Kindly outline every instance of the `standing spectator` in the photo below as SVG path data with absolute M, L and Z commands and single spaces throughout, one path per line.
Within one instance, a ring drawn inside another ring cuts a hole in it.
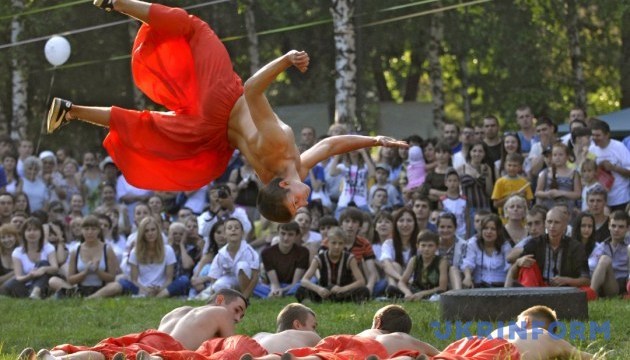
M 359 207 L 367 205 L 368 201 L 368 179 L 374 175 L 375 169 L 373 161 L 365 149 L 360 149 L 341 155 L 334 156 L 330 166 L 329 173 L 332 177 L 338 174 L 343 174 L 344 180 L 336 211 L 337 217 L 346 208 L 350 206 Z
M 378 162 L 383 163 L 389 166 L 389 182 L 393 184 L 397 183 L 401 173 L 403 164 L 402 159 L 399 155 L 398 150 L 392 147 L 380 147 L 378 154 Z
M 446 194 L 441 197 L 439 203 L 439 209 L 454 214 L 456 217 L 458 226 L 456 230 L 457 237 L 467 238 L 467 221 L 466 217 L 467 204 L 467 200 L 460 192 L 460 179 L 458 173 L 451 167 L 447 172 L 445 178 Z
M 29 199 L 26 193 L 25 193 L 21 191 L 17 191 L 14 195 L 14 212 L 16 211 L 20 211 L 26 214 L 26 215 L 30 215 L 31 212 L 31 208 Z
M 4 194 L 0 194 L 0 225 L 6 224 L 10 222 L 12 214 L 14 210 L 14 197 L 9 192 Z
M 501 154 L 501 159 L 494 163 L 495 171 L 495 180 L 506 174 L 505 167 L 506 159 L 507 155 L 514 153 L 520 153 L 521 145 L 519 136 L 515 133 L 509 132 L 504 134 L 502 151 Z
M 568 168 L 568 163 L 569 151 L 566 145 L 560 142 L 556 142 L 552 148 L 552 155 L 550 167 L 543 170 L 538 176 L 536 191 L 535 195 L 538 203 L 548 208 L 552 208 L 555 205 L 561 203 L 566 204 L 570 215 L 572 215 L 576 202 L 581 196 L 582 187 L 581 182 L 576 170 Z
M 24 192 L 27 196 L 31 212 L 45 208 L 50 200 L 50 193 L 48 188 L 41 176 L 42 162 L 41 160 L 33 156 L 29 156 L 23 161 L 24 171 L 24 175 L 21 186 L 16 190 L 19 192 Z
M 100 162 L 99 167 L 103 174 L 103 182 L 106 183 L 116 184 L 119 175 L 119 171 L 117 167 L 110 156 L 108 156 Z
M 268 283 L 259 283 L 254 290 L 254 295 L 261 298 L 291 296 L 295 294 L 300 285 L 300 281 L 309 265 L 309 250 L 297 243 L 297 240 L 300 235 L 300 226 L 295 222 L 279 225 L 279 243 L 263 250 L 261 256 L 265 271 L 268 279 Z
M 524 163 L 524 170 L 527 176 L 535 180 L 540 172 L 545 167 L 545 157 L 546 151 L 550 151 L 557 138 L 556 136 L 557 128 L 551 119 L 547 117 L 540 117 L 536 124 L 536 131 L 540 139 L 540 141 L 532 145 L 532 147 Z
M 199 233 L 206 241 L 205 251 L 208 245 L 207 241 L 210 229 L 217 220 L 226 220 L 229 218 L 235 218 L 239 220 L 247 236 L 253 228 L 245 209 L 235 206 L 232 191 L 226 184 L 215 184 L 210 190 L 210 202 L 209 209 L 203 213 L 198 217 Z
M 15 297 L 29 297 L 32 299 L 40 299 L 46 296 L 48 288 L 48 281 L 50 276 L 57 273 L 58 269 L 58 265 L 54 246 L 45 241 L 43 227 L 41 222 L 37 218 L 31 217 L 25 221 L 21 229 L 21 246 L 15 248 L 12 254 L 13 269 L 15 276 L 3 285 L 0 289 L 0 295 L 5 295 Z
M 502 140 L 499 134 L 499 121 L 494 115 L 488 115 L 483 118 L 484 137 L 483 141 L 484 141 L 487 147 L 487 153 L 486 155 L 490 163 L 494 163 L 501 158 L 502 144 Z
M 33 156 L 34 151 L 34 147 L 32 141 L 25 139 L 20 139 L 18 147 L 18 159 L 16 169 L 17 167 L 17 172 L 20 177 L 24 177 L 25 174 L 24 169 L 24 161 L 29 157 Z
M 577 169 L 581 169 L 581 164 L 588 159 L 595 160 L 595 154 L 590 153 L 589 149 L 591 144 L 591 128 L 581 127 L 572 131 L 571 136 L 571 141 L 572 147 L 570 147 L 571 153 L 571 158 L 575 165 Z
M 80 183 L 85 192 L 87 211 L 91 213 L 100 203 L 100 186 L 103 180 L 103 174 L 97 163 L 96 157 L 93 152 L 86 152 L 83 156 L 83 162 L 80 174 Z
M 587 127 L 586 121 L 587 119 L 587 114 L 585 110 L 579 107 L 575 107 L 570 110 L 569 115 L 568 121 L 569 125 L 569 132 L 561 138 L 561 141 L 567 145 L 569 145 L 572 139 L 571 134 L 575 128 L 580 127 Z
M 474 138 L 474 128 L 469 124 L 465 124 L 461 132 L 460 137 L 461 149 L 453 154 L 453 167 L 458 168 L 464 164 L 471 145 L 475 143 Z
M 130 254 L 128 262 L 130 269 L 129 278 L 120 278 L 114 282 L 110 282 L 88 298 L 110 297 L 122 294 L 138 295 L 144 297 L 155 297 L 170 285 L 173 280 L 176 257 L 172 247 L 164 244 L 164 240 L 160 231 L 160 224 L 156 218 L 149 216 L 140 221 L 136 243 Z
M 473 222 L 474 216 L 477 210 L 482 209 L 490 209 L 490 200 L 493 188 L 492 169 L 487 160 L 486 154 L 487 148 L 484 142 L 478 142 L 469 147 L 469 151 L 466 155 L 466 162 L 458 168 L 456 168 L 461 180 L 461 186 L 463 195 L 466 200 L 465 226 L 468 230 L 465 238 L 472 236 Z
M 464 278 L 461 283 L 464 288 L 497 287 L 503 287 L 506 279 L 507 272 L 509 265 L 506 258 L 513 247 L 503 237 L 504 232 L 501 219 L 496 214 L 491 214 L 484 217 L 481 221 L 481 234 L 477 237 L 476 241 L 470 242 L 468 244 L 462 267 L 464 274 Z
M 413 145 L 409 148 L 408 153 L 408 162 L 406 170 L 407 182 L 404 188 L 410 191 L 414 191 L 420 188 L 425 181 L 427 170 L 427 168 L 422 150 L 420 146 Z M 404 181 L 402 177 L 399 180 L 399 186 Z
M 300 145 L 302 145 L 307 149 L 311 147 L 315 144 L 317 138 L 315 129 L 311 126 L 303 126 L 300 132 L 300 138 L 301 140 Z
M 365 285 L 365 279 L 353 254 L 345 250 L 346 234 L 340 228 L 333 228 L 328 232 L 329 248 L 321 252 L 313 260 L 301 280 L 301 284 L 295 295 L 300 303 L 307 298 L 315 302 L 322 302 L 322 300 L 363 302 L 369 298 L 370 294 Z M 311 279 L 319 273 L 318 284 L 311 283 Z
M 443 126 L 443 141 L 450 146 L 452 155 L 462 151 L 462 142 L 460 142 L 460 130 L 458 125 L 454 123 L 445 122 Z
M 432 170 L 437 166 L 437 162 L 435 148 L 437 144 L 437 140 L 434 138 L 430 138 L 425 141 L 421 147 L 425 162 L 425 171 L 428 172 Z
M 499 209 L 499 213 L 502 215 L 503 206 L 509 197 L 513 195 L 522 195 L 529 203 L 533 199 L 533 195 L 530 184 L 525 178 L 520 175 L 522 169 L 523 157 L 517 153 L 507 155 L 506 162 L 506 175 L 498 179 L 494 186 L 491 198 L 495 207 Z
M 0 288 L 11 279 L 14 277 L 12 254 L 18 244 L 19 232 L 13 224 L 5 224 L 0 227 Z
M 595 160 L 589 159 L 585 159 L 581 164 L 579 168 L 580 172 L 582 187 L 582 191 L 580 200 L 581 204 L 581 211 L 585 211 L 589 208 L 586 199 L 587 199 L 587 195 L 590 190 L 596 186 L 602 186 L 597 181 L 596 177 L 597 167 Z
M 593 215 L 595 222 L 594 232 L 593 236 L 596 242 L 599 243 L 610 237 L 609 226 L 609 219 L 606 213 L 606 205 L 608 193 L 604 187 L 600 185 L 597 185 L 587 192 L 586 200 L 589 212 Z
M 421 193 L 432 201 L 432 207 L 437 209 L 437 202 L 439 201 L 440 197 L 446 195 L 445 177 L 446 173 L 450 166 L 451 162 L 451 156 L 450 147 L 445 143 L 438 143 L 435 148 L 435 153 L 437 166 L 426 175 L 425 182 L 421 189 Z
M 79 164 L 73 159 L 67 159 L 62 165 L 62 171 L 63 177 L 55 188 L 56 193 L 59 199 L 63 202 L 66 209 L 70 208 L 70 202 L 73 195 L 78 194 L 82 196 L 86 192 L 81 181 L 79 171 Z
M 13 152 L 8 152 L 3 155 L 2 161 L 2 165 L 4 169 L 7 182 L 5 187 L 5 191 L 9 193 L 14 194 L 16 190 L 21 183 L 21 178 L 17 172 L 17 162 L 18 156 Z
M 520 129 L 517 134 L 520 141 L 520 147 L 519 152 L 526 156 L 530 152 L 532 144 L 538 140 L 536 136 L 536 130 L 534 126 L 534 118 L 530 107 L 525 105 L 520 107 L 516 110 L 516 116 L 518 125 Z
M 630 201 L 630 151 L 620 142 L 611 138 L 609 125 L 605 122 L 598 119 L 592 119 L 591 124 L 592 137 L 593 143 L 589 149 L 596 157 L 596 161 L 600 171 L 604 171 L 612 174 L 614 180 L 609 190 L 608 199 L 608 205 L 611 211 L 618 210 L 625 210 L 625 208 Z

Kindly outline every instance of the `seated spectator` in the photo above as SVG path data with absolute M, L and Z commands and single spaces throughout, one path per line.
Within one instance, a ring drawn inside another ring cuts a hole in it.
M 437 255 L 439 236 L 431 231 L 423 230 L 418 234 L 417 241 L 417 253 L 410 260 L 407 265 L 401 278 L 398 283 L 398 287 L 404 295 L 405 300 L 409 301 L 427 299 L 448 289 L 448 264 L 447 260 Z
M 70 219 L 75 218 L 82 218 L 86 215 L 84 211 L 85 207 L 85 203 L 83 195 L 77 193 L 72 195 L 69 201 L 69 208 L 67 217 Z
M 126 243 L 126 238 L 122 235 L 118 234 L 118 230 L 112 226 L 112 221 L 110 217 L 101 213 L 96 215 L 99 225 L 103 233 L 104 242 L 111 247 L 118 261 L 118 265 L 122 260 L 125 249 Z
M 379 259 L 378 263 L 380 264 L 380 260 L 382 253 L 382 249 L 383 245 L 387 240 L 392 239 L 393 235 L 394 221 L 392 215 L 388 212 L 379 212 L 375 217 L 374 224 L 375 222 L 375 230 L 372 239 L 371 243 L 376 259 Z
M 513 247 L 527 237 L 527 231 L 523 225 L 526 216 L 527 206 L 527 202 L 524 197 L 517 195 L 513 195 L 504 203 L 504 216 L 507 221 L 503 229 L 503 238 Z
M 527 179 L 526 179 L 520 175 L 524 158 L 519 153 L 514 153 L 506 156 L 506 175 L 497 180 L 494 186 L 491 198 L 492 198 L 494 207 L 499 209 L 499 214 L 503 216 L 503 207 L 508 198 L 514 195 L 519 195 L 523 197 L 529 202 L 533 199 L 533 195 L 530 184 Z
M 57 220 L 44 224 L 44 231 L 47 242 L 54 246 L 58 265 L 60 269 L 60 274 L 65 275 L 67 268 L 67 263 L 69 251 L 75 248 L 74 247 L 70 247 L 66 240 L 66 229 L 65 224 Z M 78 242 L 77 244 L 72 244 L 72 246 L 78 246 Z
M 413 211 L 407 208 L 401 208 L 394 213 L 393 222 L 394 223 L 392 239 L 388 239 L 383 243 L 380 261 L 387 279 L 388 285 L 385 291 L 386 296 L 391 296 L 402 295 L 397 287 L 398 282 L 400 281 L 410 259 L 413 256 L 417 253 L 416 245 L 416 241 L 419 231 Z
M 594 234 L 595 220 L 592 214 L 588 213 L 579 213 L 575 220 L 571 237 L 575 240 L 583 244 L 587 258 L 589 259 L 589 267 L 591 271 L 591 275 L 594 270 L 596 262 L 591 266 L 591 256 L 596 245 L 601 243 L 595 242 Z
M 185 225 L 179 222 L 175 222 L 169 225 L 168 234 L 168 243 L 173 249 L 175 254 L 176 260 L 174 268 L 174 275 L 173 282 L 167 287 L 163 289 L 157 296 L 160 297 L 167 297 L 188 295 L 189 290 L 191 283 L 191 278 L 194 265 L 194 256 L 199 251 L 196 246 L 187 247 L 187 230 Z
M 274 245 L 263 250 L 261 256 L 268 282 L 259 282 L 254 289 L 254 295 L 261 298 L 291 296 L 295 294 L 306 269 L 309 267 L 309 252 L 307 248 L 297 243 L 297 240 L 300 236 L 300 226 L 295 222 L 279 225 L 280 234 L 278 244 Z
M 9 193 L 0 194 L 0 225 L 10 223 L 11 216 L 14 210 L 14 196 Z
M 12 254 L 18 244 L 19 232 L 13 224 L 5 224 L 0 227 L 0 288 L 11 279 L 14 277 Z
M 561 208 L 553 208 L 547 213 L 546 222 L 547 233 L 537 238 L 529 240 L 524 248 L 523 255 L 518 259 L 510 270 L 509 276 L 517 277 L 520 284 L 527 287 L 544 286 L 571 286 L 579 288 L 586 292 L 589 299 L 594 299 L 597 295 L 587 286 L 590 284 L 589 271 L 585 250 L 583 245 L 565 235 L 568 224 L 568 216 Z
M 582 185 L 582 190 L 581 197 L 579 201 L 581 204 L 581 211 L 588 211 L 588 205 L 586 200 L 588 192 L 595 187 L 600 184 L 597 180 L 596 176 L 597 170 L 597 165 L 593 159 L 585 159 L 581 164 L 579 168 L 580 172 L 580 177 Z
M 225 222 L 219 219 L 212 227 L 209 234 L 209 245 L 207 249 L 203 254 L 200 260 L 194 268 L 193 275 L 191 279 L 191 286 L 190 297 L 193 297 L 210 285 L 210 278 L 208 274 L 210 270 L 212 262 L 220 249 L 227 244 L 227 240 L 225 236 Z M 189 232 L 193 233 L 191 228 L 188 228 Z M 196 228 L 196 220 L 194 220 L 195 226 Z
M 434 223 L 430 223 L 430 217 L 431 213 L 434 209 L 432 207 L 432 203 L 427 197 L 420 195 L 412 200 L 411 207 L 415 215 L 418 224 L 419 230 L 427 229 L 434 232 L 437 232 L 437 228 Z
M 49 276 L 56 274 L 58 270 L 57 260 L 54 246 L 46 242 L 45 243 L 43 225 L 37 218 L 31 217 L 26 220 L 21 229 L 21 246 L 15 248 L 12 254 L 13 268 L 15 276 L 3 285 L 0 289 L 0 295 L 5 295 L 18 298 L 29 297 L 32 299 L 41 299 L 47 295 Z
M 321 243 L 322 239 L 321 235 L 317 232 L 311 230 L 311 225 L 312 219 L 311 214 L 309 210 L 305 208 L 300 208 L 297 212 L 294 221 L 299 225 L 300 229 L 300 236 L 297 240 L 296 244 L 308 247 L 312 254 L 315 254 Z
M 629 274 L 629 253 L 630 238 L 626 237 L 630 220 L 628 214 L 621 210 L 617 210 L 610 214 L 609 226 L 611 237 L 603 242 L 597 244 L 593 252 L 592 257 L 598 262 L 591 276 L 591 288 L 601 296 L 606 297 L 620 295 L 626 293 L 626 284 Z
M 526 220 L 526 224 L 527 236 L 522 240 L 514 245 L 513 249 L 507 257 L 507 261 L 512 264 L 520 257 L 527 242 L 532 239 L 544 235 L 545 231 L 545 225 L 546 215 L 548 211 L 544 206 L 535 205 L 527 211 Z
M 83 243 L 70 252 L 67 275 L 64 279 L 60 277 L 54 276 L 50 278 L 49 283 L 50 289 L 55 292 L 56 298 L 62 298 L 68 296 L 77 295 L 86 297 L 94 293 L 103 287 L 108 283 L 113 282 L 118 271 L 119 264 L 113 248 L 104 242 L 103 233 L 99 223 L 99 219 L 95 216 L 87 216 L 82 222 Z
M 377 188 L 375 191 L 371 192 L 369 204 L 359 208 L 363 211 L 372 216 L 373 216 L 379 212 L 384 211 L 391 211 L 391 207 L 388 206 L 388 195 L 386 190 L 382 188 Z
M 339 228 L 333 228 L 328 233 L 328 248 L 317 255 L 313 260 L 301 280 L 301 285 L 295 294 L 298 301 L 301 302 L 307 298 L 315 302 L 322 302 L 322 300 L 363 302 L 369 298 L 370 292 L 365 286 L 365 279 L 354 256 L 349 252 L 345 250 L 347 235 Z M 317 285 L 310 281 L 319 272 Z
M 338 221 L 331 215 L 324 215 L 320 220 L 318 230 L 319 228 L 319 233 L 322 238 L 323 239 L 327 238 L 327 234 L 330 229 L 334 227 L 338 227 L 339 225 Z
M 451 149 L 448 144 L 441 142 L 435 146 L 435 153 L 437 166 L 433 170 L 428 172 L 425 181 L 420 190 L 422 194 L 430 199 L 432 203 L 432 208 L 437 208 L 437 204 L 440 198 L 445 195 L 447 189 L 445 183 L 446 172 L 449 168 L 451 159 Z
M 20 211 L 26 214 L 27 216 L 31 214 L 31 208 L 29 199 L 26 193 L 23 192 L 19 190 L 18 189 L 14 195 L 14 211 Z
M 460 271 L 463 258 L 466 252 L 467 241 L 456 236 L 455 230 L 457 226 L 457 221 L 455 215 L 451 213 L 440 213 L 437 218 L 436 223 L 438 229 L 439 241 L 437 254 L 447 260 L 449 264 L 449 286 L 453 289 L 459 289 L 461 285 L 461 273 Z
M 509 267 L 506 257 L 513 247 L 504 239 L 503 225 L 501 220 L 496 214 L 491 214 L 484 217 L 481 221 L 481 231 L 475 242 L 468 242 L 466 254 L 463 260 L 462 268 L 464 273 L 462 284 L 463 288 L 498 287 L 503 287 Z
M 28 202 L 30 207 L 30 211 L 34 211 L 42 209 L 45 209 L 50 199 L 50 193 L 49 189 L 41 176 L 42 164 L 41 160 L 34 156 L 30 156 L 24 160 L 24 175 L 22 183 L 17 189 L 17 192 L 22 192 L 26 194 L 28 198 Z
M 101 204 L 96 208 L 95 212 L 107 214 L 111 211 L 115 210 L 118 216 L 112 219 L 120 234 L 129 235 L 131 232 L 131 224 L 126 204 L 116 202 L 116 189 L 115 184 L 105 182 L 101 184 L 100 191 Z
M 240 291 L 246 298 L 250 297 L 258 281 L 258 277 L 260 269 L 260 259 L 258 254 L 246 241 L 243 226 L 238 219 L 230 218 L 225 223 L 225 236 L 227 240 L 227 244 L 219 250 L 212 262 L 207 276 L 211 285 L 199 294 L 199 299 L 206 299 L 219 290 L 225 288 L 230 288 Z
M 154 297 L 158 295 L 172 283 L 174 275 L 174 266 L 176 262 L 176 257 L 171 245 L 165 245 L 160 228 L 159 220 L 151 216 L 146 216 L 139 224 L 136 243 L 129 256 L 128 262 L 130 270 L 129 278 L 125 277 L 109 283 L 88 298 L 110 297 L 125 294 L 147 297 Z

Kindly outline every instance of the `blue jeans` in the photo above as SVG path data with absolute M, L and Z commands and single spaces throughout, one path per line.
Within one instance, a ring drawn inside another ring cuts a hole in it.
M 270 285 L 264 284 L 259 282 L 256 286 L 253 291 L 253 296 L 260 298 L 268 298 L 271 291 Z M 294 284 L 293 286 L 283 293 L 283 296 L 291 296 L 295 294 L 300 285 L 299 281 L 298 283 Z M 284 288 L 285 287 L 291 285 L 287 283 L 280 283 L 280 287 Z

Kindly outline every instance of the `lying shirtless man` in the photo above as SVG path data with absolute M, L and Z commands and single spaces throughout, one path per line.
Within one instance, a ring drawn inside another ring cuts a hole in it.
M 309 57 L 306 52 L 292 50 L 261 68 L 243 86 L 239 77 L 234 72 L 226 49 L 207 23 L 181 9 L 134 0 L 94 0 L 94 4 L 104 9 L 122 12 L 143 22 L 133 46 L 131 64 L 135 83 L 150 99 L 168 108 L 169 112 L 127 110 L 117 107 L 93 107 L 73 105 L 71 101 L 55 98 L 48 113 L 47 128 L 50 134 L 67 121 L 80 120 L 109 128 L 109 133 L 103 144 L 129 183 L 137 187 L 154 190 L 171 191 L 197 190 L 223 174 L 234 149 L 238 149 L 247 159 L 265 186 L 259 190 L 257 205 L 263 217 L 276 222 L 289 222 L 299 208 L 307 205 L 310 189 L 303 181 L 312 167 L 330 156 L 372 146 L 409 147 L 406 143 L 382 136 L 343 135 L 327 138 L 300 155 L 292 129 L 277 117 L 265 96 L 265 91 L 278 75 L 293 65 L 302 73 L 308 70 Z M 177 54 L 177 61 L 173 61 L 173 54 Z
M 117 338 L 108 338 L 91 347 L 66 344 L 58 346 L 50 350 L 42 349 L 37 354 L 37 359 L 42 360 L 64 359 L 73 360 L 103 360 L 110 359 L 118 353 L 122 353 L 129 359 L 133 359 L 139 350 L 154 352 L 162 350 L 195 350 L 206 340 L 219 337 L 228 337 L 234 335 L 235 324 L 241 321 L 245 314 L 248 303 L 240 292 L 230 289 L 220 289 L 210 300 L 207 305 L 195 308 L 186 306 L 175 309 L 163 317 L 157 330 L 149 330 L 136 334 L 132 334 Z M 33 348 L 25 348 L 19 356 L 18 360 L 34 360 L 36 356 Z

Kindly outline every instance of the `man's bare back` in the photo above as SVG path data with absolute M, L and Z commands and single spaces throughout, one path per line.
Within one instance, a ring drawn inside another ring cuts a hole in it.
M 164 316 L 161 321 L 158 330 L 167 333 L 182 344 L 186 349 L 195 350 L 206 340 L 218 337 L 227 337 L 233 335 L 235 322 L 234 314 L 228 309 L 222 306 L 208 305 L 200 307 L 194 307 L 186 306 L 175 309 Z
M 258 333 L 252 338 L 255 340 L 269 353 L 283 353 L 290 349 L 304 347 L 313 347 L 322 339 L 317 333 L 310 331 L 290 329 L 291 330 L 286 330 L 276 333 Z
M 574 358 L 578 358 L 584 360 L 593 358 L 593 355 L 581 351 L 563 339 L 555 337 L 546 330 L 541 328 L 525 329 L 510 329 L 510 327 L 506 327 L 496 330 L 490 335 L 495 337 L 498 336 L 503 338 L 514 345 L 518 349 L 521 360 L 540 360 L 569 357 Z
M 391 355 L 401 350 L 417 350 L 424 354 L 431 355 L 435 355 L 439 353 L 437 349 L 430 345 L 415 338 L 408 334 L 401 332 L 394 332 L 390 333 L 379 329 L 368 329 L 356 335 L 358 336 L 368 338 L 378 341 L 387 351 L 388 354 Z

